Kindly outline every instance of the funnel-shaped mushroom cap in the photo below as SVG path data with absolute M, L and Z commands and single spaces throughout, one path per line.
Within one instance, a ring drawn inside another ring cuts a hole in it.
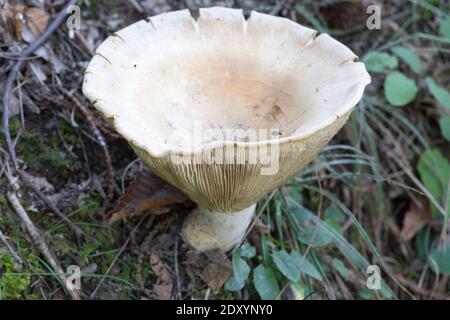
M 106 118 L 112 121 L 117 131 L 128 140 L 135 151 L 153 171 L 183 191 L 202 206 L 222 212 L 238 211 L 258 201 L 262 195 L 277 187 L 313 160 L 316 154 L 336 133 L 343 126 L 352 110 L 361 98 L 365 87 L 371 80 L 363 64 L 355 61 L 357 57 L 351 50 L 325 33 L 316 37 L 317 32 L 286 19 L 255 12 L 246 20 L 239 9 L 216 8 L 200 9 L 199 19 L 192 18 L 188 10 L 165 13 L 134 24 L 117 32 L 101 44 L 89 65 L 83 85 L 83 92 Z M 226 164 L 204 160 L 210 154 L 223 156 Z M 261 155 L 266 151 L 268 147 L 269 164 Z M 178 161 L 181 155 L 194 161 Z M 248 155 L 256 151 L 257 160 Z M 234 130 L 232 139 L 227 135 L 230 130 Z

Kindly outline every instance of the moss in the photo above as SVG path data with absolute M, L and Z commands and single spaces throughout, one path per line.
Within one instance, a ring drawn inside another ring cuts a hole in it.
M 4 206 L 6 207 L 8 203 L 7 200 L 6 196 L 2 194 L 0 194 L 0 206 Z
M 234 293 L 224 290 L 222 290 L 217 293 L 213 295 L 214 300 L 215 299 L 222 300 L 235 300 L 235 296 Z
M 0 216 L 0 226 L 3 226 L 7 224 L 7 220 L 5 216 L 1 215 Z
M 68 125 L 66 121 L 60 120 L 58 125 L 61 133 L 65 142 L 69 145 L 78 146 L 79 144 L 79 139 L 75 132 L 74 128 Z
M 7 252 L 0 254 L 0 272 L 2 275 L 0 278 L 0 299 L 12 299 L 16 300 L 18 299 L 25 298 L 31 282 L 31 275 L 24 273 L 17 273 L 14 268 L 13 260 Z
M 77 210 L 76 212 L 80 217 L 85 216 L 92 215 L 96 213 L 98 209 L 102 208 L 102 199 L 99 193 L 97 192 L 91 192 L 82 202 L 80 206 Z
M 10 133 L 11 137 L 12 137 L 16 136 L 19 129 L 21 125 L 18 117 L 14 117 L 9 120 L 9 125 Z M 0 146 L 4 146 L 5 144 L 3 132 L 0 129 Z
M 92 243 L 88 242 L 86 243 L 85 243 L 79 254 L 80 258 L 80 263 L 85 266 L 89 264 L 89 256 L 94 253 L 95 253 L 97 249 L 95 245 Z
M 132 256 L 128 258 L 122 263 L 120 270 L 120 274 L 119 277 L 127 281 L 132 282 L 133 282 L 135 272 L 136 272 L 137 261 L 137 257 L 136 256 Z
M 80 161 L 67 159 L 63 155 L 65 154 L 60 150 L 63 150 L 58 137 L 56 133 L 51 133 L 50 137 L 43 136 L 39 133 L 33 132 L 24 132 L 22 135 L 17 147 L 17 154 L 35 171 L 42 171 L 43 169 L 50 170 L 54 173 L 55 177 L 67 176 L 74 172 L 78 171 L 81 167 Z M 74 139 L 70 135 L 68 139 Z

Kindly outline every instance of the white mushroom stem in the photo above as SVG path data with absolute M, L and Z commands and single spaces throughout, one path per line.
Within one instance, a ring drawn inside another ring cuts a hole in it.
M 199 251 L 203 251 L 213 249 L 220 249 L 227 251 L 231 249 L 238 244 L 243 238 L 255 212 L 256 204 L 254 204 L 249 207 L 237 212 L 227 213 L 214 211 L 200 206 L 189 215 L 184 222 L 182 231 L 183 237 L 192 247 Z

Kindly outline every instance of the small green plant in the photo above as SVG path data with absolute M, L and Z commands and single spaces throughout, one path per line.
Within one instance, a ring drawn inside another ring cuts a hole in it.
M 4 252 L 5 253 L 0 253 L 0 300 L 15 300 L 25 298 L 27 292 L 30 285 L 31 279 L 29 274 L 15 272 L 14 263 L 12 257 L 8 253 Z
M 419 90 L 417 83 L 417 79 L 422 71 L 422 63 L 418 55 L 412 50 L 406 47 L 400 46 L 395 46 L 390 49 L 391 53 L 383 51 L 380 52 L 376 51 L 369 52 L 363 59 L 369 72 L 376 73 L 387 73 L 384 82 L 384 91 L 385 97 L 389 104 L 395 107 L 403 107 L 415 100 Z M 446 140 L 450 141 L 450 93 L 443 87 L 437 84 L 431 77 L 426 77 L 426 82 L 428 90 L 440 105 L 444 107 L 446 111 L 438 110 L 440 114 L 439 120 L 439 124 L 442 135 Z M 397 58 L 401 59 L 409 68 L 415 74 L 414 78 L 410 78 L 402 72 L 397 70 L 399 64 Z M 444 38 L 448 38 L 450 20 L 450 16 L 441 21 L 440 30 Z

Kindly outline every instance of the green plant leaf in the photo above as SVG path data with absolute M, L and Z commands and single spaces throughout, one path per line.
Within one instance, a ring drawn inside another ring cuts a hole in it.
M 272 257 L 275 264 L 278 269 L 285 277 L 294 282 L 298 281 L 300 277 L 301 270 L 300 269 L 300 263 L 299 256 L 294 254 L 294 252 L 291 254 L 284 250 L 273 252 Z
M 428 77 L 427 76 L 426 81 L 428 88 L 436 100 L 446 108 L 450 108 L 450 93 L 444 88 L 438 85 L 432 78 Z
M 344 263 L 340 259 L 336 258 L 334 258 L 332 262 L 332 265 L 335 270 L 345 279 L 347 279 L 349 274 L 347 269 Z
M 444 248 L 444 247 L 440 248 L 436 248 L 430 255 L 428 259 L 429 262 L 432 270 L 436 273 L 448 276 L 449 274 L 450 276 L 450 244 L 449 244 Z
M 367 288 L 364 288 L 360 290 L 359 293 L 360 298 L 364 300 L 372 300 L 374 299 L 374 295 L 373 291 Z
M 240 255 L 243 257 L 252 258 L 255 256 L 256 252 L 256 251 L 255 247 L 254 247 L 247 242 L 246 242 L 239 248 L 240 252 Z
M 275 299 L 279 294 L 280 290 L 278 282 L 275 273 L 271 268 L 266 268 L 262 264 L 254 269 L 253 275 L 253 279 L 255 287 L 258 293 L 262 299 L 266 300 Z
M 233 252 L 232 260 L 233 270 L 233 275 L 229 278 L 225 284 L 225 289 L 229 291 L 237 291 L 241 290 L 244 286 L 247 279 L 250 273 L 250 268 L 245 260 L 241 256 L 242 252 L 241 247 Z
M 320 247 L 325 246 L 332 242 L 332 238 L 324 227 L 320 225 L 316 226 L 310 226 L 302 228 L 298 231 L 297 237 L 299 240 L 301 242 L 308 245 L 310 244 L 314 247 Z
M 227 281 L 224 286 L 225 290 L 233 292 L 241 290 L 245 285 L 245 282 L 239 282 L 233 274 Z
M 299 259 L 300 268 L 301 272 L 306 274 L 313 278 L 317 279 L 318 281 L 322 280 L 322 277 L 320 273 L 316 268 L 307 258 L 302 256 L 299 252 L 294 252 L 298 255 Z
M 324 222 L 329 226 L 334 229 L 337 233 L 342 234 L 342 229 L 341 225 L 334 220 L 330 219 L 325 219 Z M 330 237 L 332 238 L 331 235 Z
M 448 15 L 444 20 L 443 18 L 440 22 L 439 29 L 440 32 L 445 38 L 450 39 L 450 15 Z
M 295 209 L 300 209 L 304 212 L 302 214 L 304 219 L 308 219 L 313 221 L 317 224 L 322 224 L 332 236 L 335 243 L 344 255 L 365 274 L 367 266 L 370 264 L 355 247 L 350 244 L 343 236 L 339 234 L 331 227 L 321 220 L 314 214 L 306 208 L 289 198 L 289 203 L 292 204 L 291 210 L 298 211 Z M 305 188 L 322 194 L 341 210 L 345 214 L 349 217 L 374 256 L 378 257 L 380 256 L 364 229 L 350 210 L 332 194 L 324 190 L 311 186 L 305 186 Z M 394 281 L 394 282 L 404 290 L 409 293 L 405 287 L 399 282 L 388 268 L 382 259 L 377 259 L 380 265 L 384 270 Z M 385 294 L 384 298 L 391 299 L 394 294 L 386 282 L 382 279 L 381 283 L 382 287 L 381 293 Z
M 343 223 L 345 220 L 345 216 L 342 212 L 342 211 L 337 208 L 333 207 L 329 207 L 324 211 L 324 215 L 325 219 L 329 219 L 333 220 L 338 223 Z
M 239 283 L 244 282 L 246 281 L 250 272 L 250 268 L 245 260 L 241 258 L 240 252 L 241 251 L 237 250 L 233 253 L 232 259 L 233 271 L 234 276 Z
M 290 286 L 291 289 L 294 296 L 294 300 L 304 300 L 307 295 L 308 289 L 309 288 L 305 285 L 301 283 L 297 282 L 291 282 L 289 286 Z
M 445 116 L 447 117 L 441 117 L 439 120 L 439 124 L 442 135 L 447 141 L 450 141 L 450 116 Z
M 404 106 L 414 100 L 418 91 L 418 88 L 415 81 L 405 76 L 404 74 L 397 71 L 394 71 L 387 76 L 384 83 L 384 91 L 386 98 L 391 105 L 401 107 L 399 106 Z
M 366 65 L 367 70 L 370 72 L 382 72 L 387 69 L 392 69 L 398 67 L 398 61 L 396 57 L 385 52 L 369 52 L 362 60 Z
M 391 48 L 391 51 L 400 58 L 416 73 L 420 73 L 421 69 L 421 62 L 419 58 L 414 52 L 407 48 L 398 46 L 396 47 Z
M 438 148 L 425 150 L 421 155 L 418 162 L 417 167 L 421 181 L 423 182 L 425 186 L 440 205 L 445 197 L 450 179 L 450 164 L 446 158 L 442 154 Z M 434 214 L 437 215 L 438 211 L 436 207 L 431 204 L 431 208 Z M 447 199 L 447 206 L 449 212 L 450 210 L 450 199 Z

